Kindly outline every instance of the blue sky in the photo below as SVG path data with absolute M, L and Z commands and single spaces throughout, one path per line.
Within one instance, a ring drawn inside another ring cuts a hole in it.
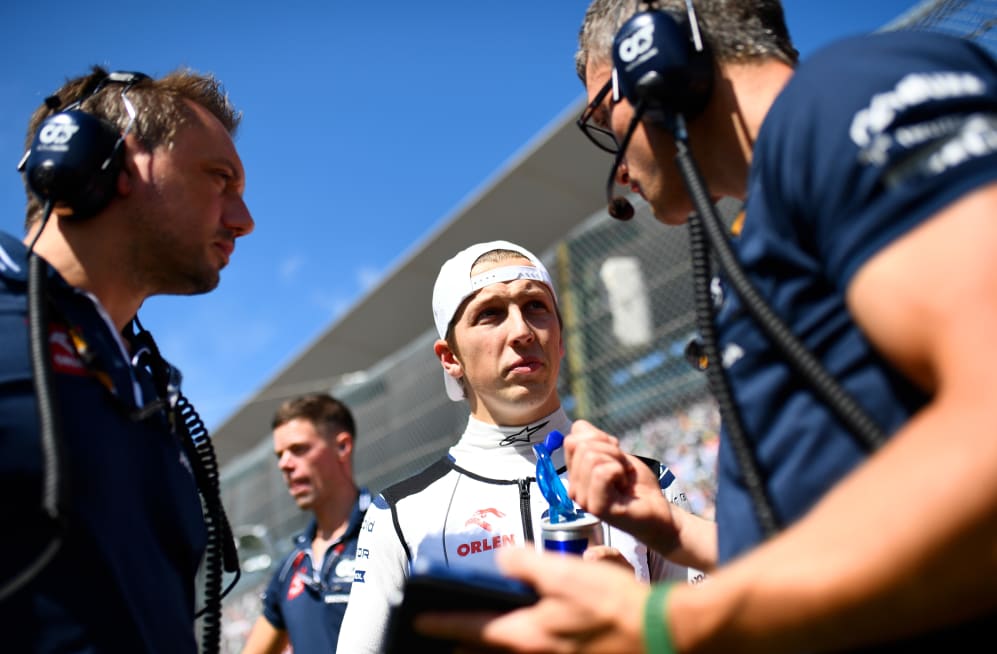
M 236 142 L 247 171 L 246 200 L 258 224 L 253 234 L 241 240 L 216 292 L 203 296 L 150 298 L 139 314 L 166 357 L 184 371 L 184 389 L 210 430 L 216 428 L 259 388 L 298 355 L 412 249 L 450 217 L 514 155 L 583 94 L 571 60 L 587 0 L 509 0 L 505 2 L 397 1 L 374 2 L 219 0 L 48 2 L 9 0 L 0 7 L 0 57 L 6 68 L 0 87 L 0 230 L 22 235 L 24 190 L 14 166 L 21 157 L 27 116 L 66 78 L 85 72 L 91 64 L 159 76 L 181 65 L 217 75 L 245 116 Z M 915 4 L 914 0 L 784 0 L 790 31 L 803 55 L 838 36 L 876 29 Z M 425 315 L 415 317 L 431 325 L 428 297 Z

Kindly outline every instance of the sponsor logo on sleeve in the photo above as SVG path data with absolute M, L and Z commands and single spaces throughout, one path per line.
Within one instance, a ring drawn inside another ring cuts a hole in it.
M 850 128 L 850 138 L 860 149 L 860 160 L 865 164 L 881 166 L 887 163 L 892 152 L 908 149 L 952 131 L 953 127 L 951 120 L 944 118 L 927 121 L 917 125 L 901 126 L 894 125 L 898 116 L 909 109 L 939 101 L 980 96 L 986 92 L 986 84 L 977 76 L 971 73 L 958 71 L 911 73 L 902 78 L 891 90 L 874 95 L 867 106 L 854 115 Z

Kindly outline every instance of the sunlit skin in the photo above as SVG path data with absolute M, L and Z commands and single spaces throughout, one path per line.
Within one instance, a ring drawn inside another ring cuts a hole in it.
M 300 509 L 313 510 L 342 494 L 340 482 L 344 474 L 335 445 L 322 435 L 311 421 L 298 418 L 290 421 L 273 430 L 274 453 L 289 493 Z
M 744 199 L 752 147 L 765 114 L 775 91 L 781 90 L 793 71 L 787 66 L 778 65 L 763 69 L 756 65 L 727 63 L 718 67 L 715 73 L 714 91 L 702 114 L 687 121 L 688 139 L 697 165 L 714 200 L 724 196 Z M 674 138 L 668 131 L 643 119 L 635 129 L 617 173 L 617 184 L 641 195 L 651 206 L 656 218 L 666 225 L 682 225 L 687 221 L 692 205 L 675 162 Z M 591 120 L 614 133 L 618 143 L 622 142 L 634 114 L 633 106 L 624 98 L 614 103 L 610 92 Z M 611 77 L 611 64 L 591 60 L 586 70 L 586 88 L 590 103 Z M 747 88 L 752 89 L 748 101 L 739 91 Z M 760 79 L 764 80 L 764 91 L 757 91 Z
M 323 433 L 312 421 L 304 418 L 294 418 L 273 429 L 273 446 L 278 465 L 289 492 L 300 509 L 314 512 L 315 519 L 315 535 L 312 541 L 312 560 L 318 568 L 330 545 L 345 533 L 358 491 L 353 481 L 351 457 L 353 449 L 353 436 L 345 431 Z M 290 643 L 287 629 L 277 629 L 265 616 L 259 615 L 243 647 L 242 654 L 281 654 Z
M 156 266 L 145 265 L 146 283 L 153 293 L 186 294 L 206 292 L 218 285 L 220 270 L 227 265 L 235 247 L 235 239 L 250 232 L 255 225 L 243 199 L 245 172 L 232 140 L 221 124 L 204 108 L 190 104 L 200 118 L 179 134 L 172 149 L 158 148 L 150 152 L 138 152 L 135 158 L 136 171 L 142 182 L 136 186 L 136 192 L 147 199 L 132 216 L 139 226 L 131 263 L 141 274 L 143 261 L 155 260 Z
M 557 316 L 554 297 L 545 284 L 530 279 L 492 284 L 481 289 L 465 303 L 454 319 L 454 338 L 459 351 L 454 353 L 443 338 L 436 342 L 435 350 L 447 373 L 463 379 L 471 414 L 483 422 L 501 425 L 524 425 L 553 413 L 560 407 L 557 380 L 564 349 L 560 322 Z M 584 551 L 586 560 L 609 561 L 633 573 L 629 563 L 617 549 L 609 546 L 597 546 Z M 472 268 L 472 276 L 505 266 L 534 266 L 527 258 L 511 258 L 500 261 L 481 262 Z
M 187 101 L 194 115 L 178 132 L 173 143 L 147 150 L 132 133 L 125 138 L 124 165 L 117 179 L 117 193 L 108 206 L 92 218 L 80 222 L 54 213 L 34 247 L 68 282 L 97 296 L 117 327 L 122 328 L 135 315 L 145 298 L 158 294 L 194 294 L 208 292 L 217 286 L 221 269 L 227 265 L 235 247 L 235 240 L 252 232 L 255 223 L 243 199 L 245 172 L 231 136 L 216 117 L 196 103 Z M 37 226 L 26 235 L 26 243 L 34 237 Z
M 990 614 L 996 609 L 993 580 L 997 574 L 997 441 L 993 437 L 997 408 L 991 395 L 997 379 L 992 343 L 997 317 L 997 227 L 992 219 L 997 203 L 997 183 L 990 181 L 954 199 L 918 225 L 873 254 L 855 273 L 844 290 L 849 311 L 865 336 L 889 362 L 932 395 L 930 401 L 891 436 L 889 442 L 839 482 L 806 515 L 768 541 L 716 570 L 705 584 L 673 588 L 662 614 L 675 651 L 785 653 L 804 651 L 843 651 Z M 497 555 L 500 571 L 533 584 L 543 597 L 535 606 L 496 617 L 482 614 L 424 615 L 417 620 L 418 629 L 517 652 L 644 652 L 640 620 L 648 590 L 621 575 L 569 558 L 510 548 Z M 772 58 L 750 64 L 722 65 L 718 89 L 705 114 L 689 126 L 692 148 L 714 195 L 743 196 L 746 179 L 730 184 L 730 174 L 746 175 L 750 154 L 735 155 L 754 141 L 766 112 L 792 73 L 786 65 Z M 640 126 L 618 180 L 638 184 L 661 223 L 680 224 L 686 207 L 671 203 L 674 179 L 673 149 L 661 149 L 659 185 L 648 148 L 658 152 L 653 129 Z M 633 520 L 644 519 L 634 508 L 652 508 L 624 494 L 602 494 L 602 499 Z M 630 119 L 630 106 L 623 100 L 606 120 L 620 139 Z M 592 459 L 592 490 L 621 477 L 619 464 L 599 475 L 597 457 Z M 587 88 L 591 99 L 605 82 L 609 69 L 590 66 Z M 565 449 L 580 451 L 584 444 L 574 433 L 565 439 Z M 590 453 L 594 445 L 606 452 L 606 436 L 587 440 Z M 962 480 L 934 485 L 925 493 L 925 479 Z M 730 168 L 729 175 L 716 174 L 715 166 Z
M 560 325 L 551 291 L 544 283 L 531 280 L 516 280 L 488 285 L 472 296 L 455 318 L 454 335 L 458 352 L 452 352 L 444 339 L 435 342 L 434 349 L 446 372 L 456 378 L 463 378 L 471 414 L 482 421 L 502 425 L 523 425 L 552 413 L 561 405 L 557 391 L 557 379 L 564 350 Z M 476 265 L 470 274 L 475 275 L 497 267 L 533 265 L 528 259 L 513 259 L 500 262 L 489 262 Z

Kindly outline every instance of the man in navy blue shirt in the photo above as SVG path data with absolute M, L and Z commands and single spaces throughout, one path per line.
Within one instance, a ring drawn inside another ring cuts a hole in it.
M 312 512 L 314 516 L 306 530 L 295 538 L 293 549 L 279 565 L 263 595 L 263 609 L 247 640 L 242 654 L 278 654 L 290 643 L 295 654 L 327 653 L 336 651 L 338 637 L 353 579 L 357 541 L 371 497 L 366 489 L 358 489 L 353 480 L 352 466 L 355 438 L 355 422 L 349 407 L 327 394 L 312 394 L 286 401 L 276 412 L 272 423 L 274 452 L 290 494 L 301 509 Z
M 200 294 L 214 289 L 238 239 L 255 226 L 243 199 L 244 171 L 232 139 L 240 118 L 216 79 L 181 69 L 156 80 L 137 73 L 110 73 L 95 66 L 91 73 L 65 82 L 35 113 L 28 128 L 29 149 L 22 164 L 29 192 L 24 240 L 0 233 L 0 429 L 0 523 L 5 527 L 0 549 L 0 649 L 12 652 L 129 652 L 196 653 L 195 613 L 205 602 L 195 602 L 195 576 L 212 533 L 228 541 L 216 483 L 205 464 L 214 462 L 198 427 L 200 423 L 179 391 L 180 374 L 162 359 L 150 335 L 137 324 L 136 313 L 152 294 Z M 202 499 L 210 505 L 202 515 Z
M 756 290 L 874 425 L 849 428 L 825 402 L 773 346 L 726 273 L 711 285 L 718 355 L 708 365 L 721 366 L 733 399 L 719 454 L 716 542 L 702 536 L 708 525 L 679 529 L 676 510 L 652 496 L 648 475 L 620 452 L 615 438 L 579 421 L 565 441 L 572 496 L 585 508 L 672 553 L 693 553 L 718 565 L 699 587 L 639 586 L 612 569 L 522 551 L 504 552 L 499 563 L 507 573 L 532 583 L 543 597 L 535 607 L 492 619 L 469 616 L 425 618 L 422 628 L 517 651 L 683 652 L 990 651 L 997 617 L 997 401 L 997 351 L 992 344 L 997 308 L 997 67 L 985 50 L 962 39 L 924 32 L 884 33 L 847 39 L 823 49 L 798 66 L 780 5 L 776 0 L 669 0 L 636 17 L 630 0 L 593 0 L 584 19 L 576 63 L 591 102 L 579 122 L 592 141 L 618 156 L 610 179 L 645 199 L 657 220 L 682 225 L 694 208 L 677 157 L 688 146 L 707 184 L 706 201 L 728 196 L 745 200 L 745 214 L 734 222 L 732 250 Z M 736 450 L 729 415 L 738 415 L 747 456 Z M 626 199 L 613 199 L 610 214 L 626 218 Z M 872 434 L 885 445 L 866 445 L 857 434 Z

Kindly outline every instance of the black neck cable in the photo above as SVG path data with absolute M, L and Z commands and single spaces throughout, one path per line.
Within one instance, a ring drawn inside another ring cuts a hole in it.
M 153 338 L 136 316 L 132 321 L 137 330 L 132 337 L 133 342 L 149 354 L 142 363 L 152 375 L 161 398 L 167 398 L 172 406 L 169 413 L 173 427 L 191 464 L 198 490 L 205 507 L 204 515 L 208 536 L 207 549 L 204 562 L 205 604 L 194 617 L 204 617 L 201 645 L 203 653 L 216 653 L 220 651 L 221 622 L 221 601 L 234 587 L 241 577 L 238 555 L 230 524 L 221 501 L 218 464 L 208 432 L 196 411 L 179 389 L 179 373 L 163 359 Z M 228 586 L 222 591 L 223 571 L 236 574 Z
M 746 309 L 793 370 L 805 381 L 865 450 L 874 452 L 887 440 L 884 433 L 861 406 L 845 391 L 759 294 L 743 271 L 727 240 L 725 228 L 710 198 L 688 145 L 688 137 L 683 116 L 677 114 L 673 131 L 676 148 L 676 162 L 695 210 L 689 221 L 690 245 L 692 253 L 697 325 L 702 337 L 709 383 L 718 403 L 729 440 L 743 474 L 745 484 L 752 498 L 765 535 L 769 536 L 778 531 L 780 523 L 774 511 L 756 458 L 746 436 L 725 375 L 716 339 L 713 304 L 710 292 L 710 246 L 714 252 L 730 284 L 741 297 Z
M 53 203 L 48 199 L 43 209 L 41 224 L 28 249 L 28 307 L 29 347 L 39 424 L 39 435 L 42 458 L 42 487 L 41 510 L 48 523 L 50 534 L 46 544 L 34 559 L 12 579 L 0 586 L 0 600 L 4 600 L 35 578 L 55 556 L 62 544 L 66 522 L 66 508 L 69 504 L 67 475 L 62 437 L 62 424 L 58 404 L 48 340 L 49 308 L 48 304 L 46 263 L 33 249 L 52 211 Z

